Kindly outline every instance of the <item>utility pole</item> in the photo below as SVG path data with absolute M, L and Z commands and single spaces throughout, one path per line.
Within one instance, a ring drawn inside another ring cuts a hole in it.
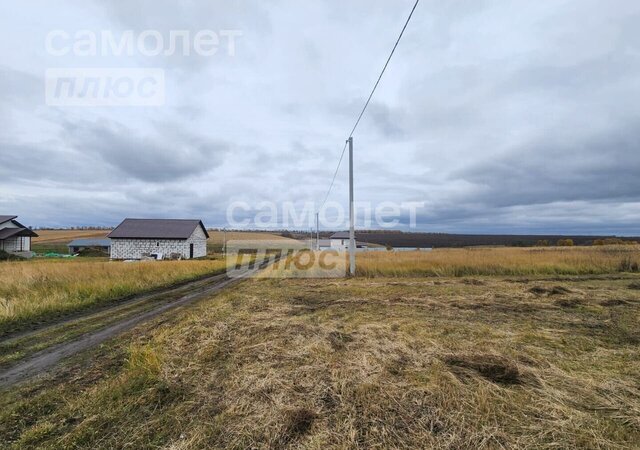
M 226 255 L 226 228 L 223 228 L 223 245 L 222 247 L 223 255 L 227 256 Z
M 319 235 L 319 214 L 320 213 L 316 212 L 316 250 L 318 251 L 320 250 Z
M 348 140 L 349 148 L 349 205 L 350 226 L 349 233 L 349 248 L 350 270 L 350 275 L 355 277 L 356 263 L 355 256 L 356 248 L 354 226 L 354 200 L 353 177 L 353 138 L 351 135 Z

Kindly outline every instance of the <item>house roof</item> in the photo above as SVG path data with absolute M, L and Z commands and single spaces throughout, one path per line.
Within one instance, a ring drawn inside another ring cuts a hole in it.
M 349 233 L 348 231 L 346 232 L 337 232 L 330 236 L 330 239 L 349 239 Z M 358 239 L 363 237 L 357 233 L 355 233 L 356 245 L 357 246 L 365 246 L 370 245 L 369 243 Z
M 0 230 L 0 241 L 11 237 L 37 237 L 38 235 L 30 229 L 26 228 L 4 228 Z
M 17 216 L 5 215 L 0 215 L 0 223 L 3 223 L 14 219 L 18 217 Z
M 193 233 L 199 225 L 208 239 L 209 236 L 201 220 L 177 219 L 137 219 L 127 218 L 110 233 L 107 237 L 124 239 L 128 238 L 145 239 L 188 239 Z
M 342 231 L 340 232 L 335 233 L 329 237 L 332 239 L 348 239 L 350 238 L 349 233 L 348 231 Z M 358 235 L 356 232 L 355 234 L 356 240 L 358 236 Z
M 68 244 L 68 247 L 108 247 L 112 244 L 110 239 L 75 239 Z

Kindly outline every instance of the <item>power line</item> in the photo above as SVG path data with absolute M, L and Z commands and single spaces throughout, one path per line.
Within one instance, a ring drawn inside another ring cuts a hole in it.
M 383 76 L 407 27 L 420 0 L 416 0 L 416 1 L 399 35 L 395 43 L 389 56 L 386 61 L 382 70 L 372 90 L 349 135 L 349 137 L 352 137 L 362 118 Z M 323 201 L 318 210 L 322 208 L 326 202 L 329 196 L 334 183 L 346 150 L 348 141 L 346 141 L 337 166 L 332 179 L 331 183 Z
M 373 88 L 358 118 L 352 130 L 349 134 L 349 137 L 353 137 L 352 136 L 360 122 L 376 90 L 387 67 L 402 37 L 420 0 L 416 0 L 416 1 L 410 13 L 388 58 Z
M 322 203 L 318 209 L 319 211 L 324 206 L 330 194 L 331 190 L 333 186 L 338 172 L 346 150 L 348 141 L 346 141 L 344 146 L 337 166 L 332 179 L 331 183 L 329 187 Z

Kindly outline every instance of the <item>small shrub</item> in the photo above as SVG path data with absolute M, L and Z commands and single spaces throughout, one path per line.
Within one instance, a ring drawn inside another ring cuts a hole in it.
M 24 260 L 24 258 L 6 252 L 2 250 L 0 250 L 0 261 L 7 261 L 20 260 Z

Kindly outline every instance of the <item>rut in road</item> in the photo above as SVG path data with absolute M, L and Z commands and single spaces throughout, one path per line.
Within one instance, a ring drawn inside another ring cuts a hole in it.
M 0 387 L 6 387 L 41 373 L 53 366 L 63 359 L 95 346 L 141 323 L 157 316 L 171 309 L 186 305 L 197 300 L 207 297 L 254 274 L 259 269 L 254 269 L 237 278 L 228 278 L 224 275 L 212 277 L 205 282 L 201 280 L 194 283 L 195 287 L 187 285 L 170 291 L 181 290 L 186 288 L 191 291 L 174 300 L 157 305 L 150 306 L 144 311 L 135 310 L 132 314 L 119 321 L 89 332 L 82 334 L 70 341 L 51 346 L 34 354 L 6 369 L 0 369 Z M 143 300 L 149 300 L 151 296 L 144 296 Z M 88 317 L 82 317 L 75 320 L 86 320 Z M 45 327 L 48 329 L 61 324 Z M 160 297 L 167 292 L 155 295 Z M 69 319 L 65 324 L 74 320 L 75 319 Z M 32 333 L 36 333 L 43 330 L 36 330 Z M 97 314 L 104 314 L 103 310 Z
M 70 314 L 60 320 L 22 331 L 6 333 L 0 336 L 1 341 L 4 345 L 42 335 L 50 331 L 63 328 L 68 325 L 76 325 L 86 321 L 92 320 L 103 315 L 112 314 L 129 309 L 150 301 L 156 301 L 161 298 L 166 297 L 177 296 L 183 293 L 187 293 L 216 281 L 223 279 L 227 276 L 223 273 L 203 277 L 162 288 L 157 288 L 145 293 L 139 294 L 135 294 L 130 297 L 119 300 L 115 300 L 106 304 L 94 307 L 87 311 L 82 311 Z

